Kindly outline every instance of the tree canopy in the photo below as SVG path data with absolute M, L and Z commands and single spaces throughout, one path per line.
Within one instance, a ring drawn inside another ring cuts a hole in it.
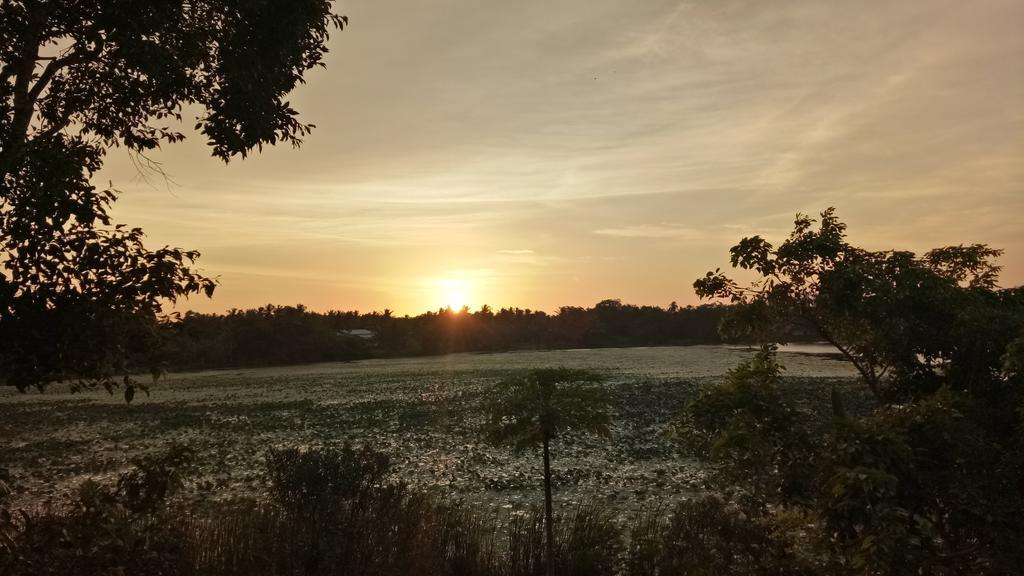
M 731 266 L 755 272 L 758 276 L 750 285 L 742 286 L 717 269 L 694 283 L 698 296 L 727 298 L 739 305 L 724 325 L 733 337 L 753 334 L 763 342 L 785 342 L 795 326 L 809 327 L 834 346 L 856 367 L 866 385 L 880 401 L 922 391 L 932 391 L 944 384 L 961 390 L 970 387 L 973 375 L 996 376 L 1008 343 L 1020 333 L 1024 302 L 1020 290 L 999 290 L 996 284 L 1000 268 L 994 261 L 1003 252 L 983 244 L 963 245 L 933 249 L 922 256 L 906 251 L 870 251 L 850 245 L 846 240 L 846 227 L 831 208 L 821 213 L 820 221 L 798 214 L 792 234 L 777 247 L 759 236 L 744 238 L 731 249 Z M 886 386 L 896 381 L 904 385 L 900 390 Z
M 574 429 L 604 436 L 610 435 L 609 427 L 610 419 L 606 411 L 607 398 L 602 389 L 593 385 L 603 381 L 601 375 L 590 371 L 564 368 L 547 368 L 534 370 L 505 380 L 493 388 L 487 411 L 489 422 L 488 438 L 495 443 L 508 443 L 518 450 L 548 442 L 567 429 Z
M 770 346 L 727 376 L 724 383 L 706 386 L 686 410 L 682 422 L 702 454 L 716 462 L 726 482 L 744 489 L 763 505 L 763 514 L 802 517 L 802 533 L 828 573 L 861 575 L 890 574 L 1004 574 L 1016 572 L 1022 564 L 1024 469 L 1024 389 L 1021 370 L 1024 298 L 1021 290 L 998 288 L 997 250 L 979 244 L 935 249 L 922 256 L 902 251 L 868 251 L 847 244 L 844 226 L 830 209 L 823 212 L 817 229 L 809 217 L 798 215 L 793 233 L 777 248 L 761 237 L 745 238 L 732 249 L 732 266 L 755 271 L 759 278 L 744 287 L 715 270 L 694 283 L 699 295 L 726 297 L 739 305 L 724 328 L 732 333 L 774 341 L 785 340 L 792 324 L 811 325 L 856 367 L 875 402 L 846 404 L 858 395 L 834 382 L 817 390 L 832 407 L 830 421 L 804 417 L 806 408 L 787 394 Z
M 322 66 L 329 32 L 347 21 L 332 12 L 331 0 L 217 0 L 193 2 L 102 0 L 71 1 L 13 0 L 0 5 L 0 335 L 5 345 L 0 352 L 0 368 L 9 383 L 24 389 L 68 377 L 108 385 L 132 357 L 149 355 L 163 304 L 197 293 L 212 294 L 216 283 L 193 268 L 198 252 L 169 247 L 151 250 L 144 246 L 142 230 L 113 224 L 108 212 L 117 192 L 95 188 L 92 180 L 109 148 L 122 147 L 136 155 L 182 140 L 186 113 L 195 113 L 195 128 L 205 136 L 214 156 L 226 161 L 280 141 L 297 145 L 312 126 L 300 121 L 286 97 L 311 67 Z

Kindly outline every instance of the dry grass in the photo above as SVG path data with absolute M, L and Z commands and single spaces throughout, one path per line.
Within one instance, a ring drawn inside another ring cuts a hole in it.
M 268 459 L 268 499 L 216 504 L 200 511 L 163 505 L 178 484 L 179 466 L 187 468 L 183 450 L 141 461 L 110 487 L 87 481 L 66 508 L 15 516 L 0 513 L 0 576 L 75 574 L 85 576 L 137 573 L 190 576 L 323 576 L 346 575 L 389 576 L 538 576 L 546 573 L 543 514 L 536 509 L 501 517 L 470 506 L 437 498 L 385 478 L 386 458 L 373 451 L 345 449 L 277 452 Z M 715 498 L 683 503 L 669 515 L 655 509 L 620 525 L 612 508 L 596 503 L 579 505 L 556 515 L 554 573 L 568 576 L 683 574 L 797 574 L 780 568 L 779 562 L 791 562 L 785 545 L 735 507 Z

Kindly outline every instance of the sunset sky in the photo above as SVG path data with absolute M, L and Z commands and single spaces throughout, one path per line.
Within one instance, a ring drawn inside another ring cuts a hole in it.
M 786 234 L 796 212 L 816 212 L 833 204 L 850 227 L 850 241 L 867 247 L 921 250 L 940 245 L 981 242 L 1005 248 L 1003 285 L 1024 284 L 1024 3 L 1019 0 L 823 1 L 562 0 L 558 2 L 349 0 L 337 3 L 351 27 L 333 36 L 326 69 L 314 71 L 290 101 L 316 129 L 299 150 L 280 147 L 226 166 L 213 158 L 197 134 L 154 155 L 172 180 L 141 177 L 124 149 L 114 149 L 96 183 L 122 190 L 115 218 L 146 229 L 152 246 L 170 244 L 202 251 L 201 268 L 222 281 L 213 300 L 195 298 L 181 307 L 205 311 L 300 302 L 314 309 L 390 309 L 413 314 L 451 304 L 516 306 L 547 310 L 612 298 L 639 304 L 697 303 L 690 283 L 705 271 L 728 263 L 728 248 L 743 235 L 759 233 L 775 240 Z

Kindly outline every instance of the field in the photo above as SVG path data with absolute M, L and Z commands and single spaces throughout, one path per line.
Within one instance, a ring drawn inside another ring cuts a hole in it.
M 263 457 L 270 447 L 330 445 L 351 442 L 391 454 L 397 475 L 413 485 L 495 510 L 520 508 L 540 502 L 540 459 L 530 451 L 519 455 L 481 442 L 479 407 L 484 389 L 512 371 L 547 366 L 585 367 L 605 373 L 613 404 L 614 427 L 612 440 L 569 435 L 553 446 L 557 503 L 600 497 L 622 513 L 703 490 L 706 476 L 678 443 L 665 435 L 666 426 L 701 382 L 712 381 L 753 353 L 747 349 L 710 346 L 476 354 L 171 375 L 129 406 L 103 392 L 73 395 L 57 384 L 45 395 L 0 390 L 0 467 L 9 470 L 18 505 L 33 507 L 60 502 L 71 487 L 88 477 L 111 477 L 126 467 L 132 456 L 161 449 L 171 442 L 190 443 L 200 456 L 201 472 L 190 482 L 186 497 L 197 502 L 243 496 L 261 491 Z M 810 391 L 808 398 L 827 401 L 829 382 L 854 376 L 851 367 L 812 348 L 785 350 L 779 356 L 793 385 Z

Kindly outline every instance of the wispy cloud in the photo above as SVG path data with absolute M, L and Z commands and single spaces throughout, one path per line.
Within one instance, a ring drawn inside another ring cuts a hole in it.
M 1006 249 L 1004 282 L 1024 283 L 1024 235 L 1017 215 L 1024 212 L 1024 76 L 1018 63 L 1024 60 L 1024 3 L 1013 0 L 891 2 L 871 4 L 795 0 L 784 2 L 644 0 L 568 0 L 556 3 L 450 0 L 443 15 L 430 4 L 349 0 L 344 8 L 355 24 L 332 38 L 330 59 L 291 100 L 317 128 L 300 150 L 279 147 L 225 167 L 211 159 L 199 136 L 156 155 L 177 183 L 172 194 L 133 181 L 133 165 L 115 151 L 97 183 L 113 182 L 127 191 L 114 215 L 146 229 L 155 242 L 194 247 L 206 252 L 209 271 L 261 270 L 302 279 L 330 278 L 315 302 L 289 290 L 286 282 L 247 284 L 244 302 L 297 301 L 324 308 L 331 298 L 367 298 L 361 308 L 392 306 L 413 281 L 437 270 L 493 268 L 488 302 L 550 308 L 614 295 L 638 302 L 684 301 L 678 286 L 727 258 L 727 249 L 741 237 L 758 233 L 774 240 L 786 234 L 793 214 L 837 206 L 854 241 L 879 248 L 988 241 Z M 679 267 L 668 271 L 656 265 L 668 250 L 678 254 Z M 227 287 L 220 308 L 242 303 Z
M 706 238 L 697 229 L 676 226 L 655 224 L 640 224 L 627 226 L 594 230 L 594 234 L 625 238 L 642 238 L 651 239 L 664 238 L 697 239 Z

